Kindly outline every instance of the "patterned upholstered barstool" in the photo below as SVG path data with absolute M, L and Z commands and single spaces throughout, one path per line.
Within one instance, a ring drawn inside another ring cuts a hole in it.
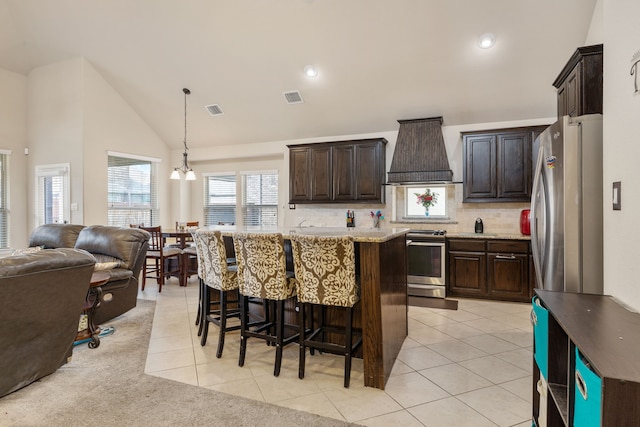
M 200 229 L 195 231 L 193 235 L 198 257 L 198 263 L 199 277 L 203 283 L 200 308 L 201 312 L 201 346 L 206 345 L 209 323 L 213 323 L 219 326 L 219 336 L 216 357 L 220 359 L 222 355 L 226 332 L 240 329 L 240 325 L 227 326 L 228 318 L 240 317 L 240 313 L 238 308 L 229 309 L 228 305 L 239 303 L 237 298 L 229 299 L 229 293 L 235 293 L 238 287 L 236 266 L 228 265 L 224 243 L 220 231 Z M 219 300 L 217 304 L 218 308 L 213 311 L 211 299 L 211 289 L 219 290 Z
M 281 366 L 283 347 L 288 344 L 298 340 L 298 325 L 285 325 L 285 318 L 284 305 L 286 300 L 294 297 L 296 292 L 295 280 L 292 272 L 287 272 L 285 258 L 283 236 L 278 233 L 235 233 L 234 241 L 237 264 L 239 290 L 241 297 L 241 340 L 239 360 L 239 367 L 244 365 L 248 337 L 260 338 L 277 347 L 274 366 L 274 377 L 279 375 Z M 263 322 L 254 322 L 255 326 L 250 325 L 248 305 L 250 297 L 259 298 L 266 302 L 265 306 L 265 316 Z M 272 303 L 276 305 L 275 313 L 268 313 L 267 307 Z M 285 328 L 294 329 L 295 333 L 285 338 Z
M 300 335 L 299 378 L 304 378 L 305 368 L 305 349 L 316 350 L 345 356 L 344 387 L 349 387 L 352 355 L 362 341 L 361 334 L 353 343 L 353 308 L 360 298 L 360 288 L 355 271 L 355 255 L 353 238 L 348 236 L 333 237 L 298 235 L 291 238 L 297 286 L 299 308 L 299 323 L 301 328 L 304 326 L 308 309 L 314 305 L 320 306 L 320 313 L 317 327 L 310 332 Z M 345 312 L 344 329 L 324 325 L 324 306 L 343 307 Z M 327 332 L 345 334 L 344 346 L 322 341 Z

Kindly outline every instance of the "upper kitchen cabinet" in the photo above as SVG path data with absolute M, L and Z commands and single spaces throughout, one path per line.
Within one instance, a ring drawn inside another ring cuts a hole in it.
M 505 202 L 530 201 L 532 184 L 533 159 L 532 150 L 533 142 L 537 137 L 547 126 L 535 126 L 462 133 L 463 145 L 464 172 L 463 177 L 463 202 Z
M 355 202 L 382 203 L 384 194 L 382 187 L 384 183 L 385 151 L 386 139 L 382 138 L 298 145 L 289 145 L 290 163 L 290 203 L 351 203 Z
M 565 115 L 576 116 L 599 113 L 603 113 L 603 44 L 577 48 L 552 85 L 558 89 L 557 103 L 558 107 L 558 118 Z

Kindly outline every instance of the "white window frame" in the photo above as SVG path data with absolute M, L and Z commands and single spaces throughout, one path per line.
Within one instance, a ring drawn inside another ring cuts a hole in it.
M 107 166 L 109 163 L 109 157 L 114 157 L 126 159 L 134 161 L 137 160 L 144 162 L 148 162 L 151 166 L 150 171 L 150 202 L 148 207 L 138 209 L 134 206 L 123 206 L 122 208 L 114 207 L 109 199 L 109 187 L 107 190 L 108 194 L 107 204 L 108 216 L 110 212 L 120 210 L 124 211 L 141 212 L 141 215 L 129 215 L 125 221 L 115 221 L 108 217 L 108 225 L 114 225 L 127 227 L 131 224 L 144 224 L 144 226 L 156 226 L 162 224 L 160 219 L 161 213 L 159 208 L 158 193 L 158 165 L 162 160 L 157 158 L 119 152 L 107 151 Z M 147 216 L 144 211 L 149 212 L 147 221 Z M 109 186 L 109 178 L 107 177 L 108 188 Z M 107 176 L 109 171 L 109 165 L 107 169 Z
M 35 172 L 36 178 L 35 183 L 36 189 L 35 193 L 36 201 L 36 227 L 47 223 L 46 215 L 44 211 L 45 207 L 42 191 L 41 180 L 47 177 L 62 177 L 62 218 L 52 222 L 64 223 L 68 223 L 71 217 L 70 200 L 70 163 L 60 163 L 56 164 L 35 165 Z
M 243 225 L 271 227 L 277 227 L 278 223 L 279 191 L 279 175 L 278 170 L 260 170 L 256 171 L 241 171 L 242 179 L 242 204 L 241 208 Z M 248 176 L 261 176 L 264 175 L 274 175 L 276 180 L 275 189 L 275 204 L 269 204 L 263 203 L 257 204 L 251 204 L 248 202 L 247 179 Z M 254 223 L 248 216 L 249 206 L 256 208 L 264 209 L 266 212 L 260 215 L 258 223 Z M 273 212 L 273 215 L 269 215 L 269 212 Z
M 404 188 L 404 217 L 408 219 L 449 219 L 447 201 L 450 189 L 446 185 L 435 184 L 427 184 L 423 185 L 409 185 Z M 439 195 L 437 204 L 429 208 L 429 216 L 425 216 L 424 209 L 422 206 L 417 203 L 417 198 L 414 193 L 424 193 L 427 188 L 438 191 Z
M 4 161 L 1 162 L 0 175 L 0 228 L 0 248 L 9 248 L 10 240 L 10 199 L 9 195 L 10 187 L 9 182 L 10 160 L 11 150 L 0 149 L 0 156 L 2 156 Z
M 204 226 L 217 225 L 220 221 L 225 223 L 232 222 L 237 225 L 239 220 L 238 197 L 239 192 L 238 189 L 238 174 L 234 171 L 228 171 L 230 172 L 208 173 L 203 174 L 203 212 Z M 209 179 L 213 177 L 234 177 L 234 195 L 233 193 L 234 200 L 233 205 L 229 204 L 211 204 L 209 198 Z M 233 219 L 230 217 L 210 219 L 210 214 L 209 210 L 215 207 L 230 207 L 233 206 Z

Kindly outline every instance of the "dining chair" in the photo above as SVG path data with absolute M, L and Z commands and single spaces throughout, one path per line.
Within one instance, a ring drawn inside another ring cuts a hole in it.
M 163 244 L 163 239 L 161 226 L 151 227 L 142 227 L 138 227 L 150 233 L 151 236 L 145 262 L 143 265 L 143 279 L 141 289 L 145 289 L 146 278 L 156 278 L 159 287 L 157 292 L 161 292 L 166 278 L 173 276 L 177 276 L 181 286 L 183 285 L 182 256 L 182 252 L 180 248 L 165 247 Z M 150 266 L 147 264 L 150 260 L 154 263 Z
M 183 275 L 182 282 L 186 287 L 189 277 L 198 273 L 198 262 L 196 250 L 193 235 L 191 232 L 191 236 L 185 238 L 186 247 L 182 248 Z M 199 221 L 186 222 L 187 229 L 190 230 L 199 227 Z
M 362 342 L 362 333 L 353 343 L 353 308 L 360 298 L 360 288 L 355 269 L 355 254 L 353 236 L 341 236 L 337 237 L 325 236 L 295 235 L 291 239 L 297 287 L 297 294 L 299 310 L 299 323 L 301 331 L 306 322 L 308 310 L 314 306 L 319 306 L 318 325 L 309 333 L 302 332 L 299 337 L 300 354 L 299 359 L 299 378 L 303 380 L 305 372 L 305 357 L 306 349 L 315 350 L 341 355 L 345 357 L 344 380 L 344 387 L 348 388 L 350 383 L 351 361 L 353 354 Z M 325 309 L 329 306 L 343 309 L 345 318 L 343 329 L 324 324 Z M 344 335 L 344 345 L 323 341 L 329 333 Z
M 259 338 L 274 346 L 276 350 L 274 369 L 274 376 L 279 376 L 282 361 L 283 347 L 288 344 L 298 340 L 298 325 L 285 323 L 285 301 L 295 297 L 296 291 L 294 275 L 286 270 L 283 236 L 279 233 L 236 233 L 234 237 L 241 311 L 240 344 L 239 367 L 244 365 L 248 338 Z M 267 303 L 263 305 L 265 311 L 263 320 L 250 323 L 249 310 L 249 298 L 260 299 Z M 285 338 L 285 329 L 293 329 L 295 333 Z M 271 305 L 275 305 L 275 313 L 270 313 L 268 309 Z
M 209 323 L 215 323 L 219 328 L 219 334 L 216 357 L 221 358 L 223 351 L 226 332 L 240 329 L 240 324 L 228 326 L 227 319 L 240 317 L 237 293 L 238 286 L 237 275 L 237 269 L 235 265 L 229 265 L 226 260 L 226 251 L 220 231 L 200 229 L 193 233 L 198 258 L 199 278 L 203 284 L 200 307 L 201 313 L 201 346 L 205 346 L 208 334 Z M 211 301 L 211 289 L 219 291 L 219 300 Z M 212 305 L 217 305 L 216 309 L 212 310 Z

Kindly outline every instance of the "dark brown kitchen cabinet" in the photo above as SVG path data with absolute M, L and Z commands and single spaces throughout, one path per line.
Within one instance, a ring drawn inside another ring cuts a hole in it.
M 557 108 L 558 118 L 565 115 L 574 116 L 599 113 L 603 113 L 603 44 L 581 47 L 576 50 L 553 83 L 553 86 L 557 88 Z
M 488 283 L 487 287 L 489 296 L 497 299 L 501 299 L 525 301 L 529 301 L 529 279 L 528 274 L 529 270 L 528 261 L 529 244 L 525 241 L 487 241 L 487 277 Z
M 290 149 L 290 179 L 289 183 L 290 193 L 290 200 L 295 202 L 314 201 L 319 203 L 323 201 L 330 201 L 332 196 L 332 167 L 329 147 L 314 147 L 312 148 L 296 148 Z
M 531 289 L 529 277 L 529 242 L 517 240 L 489 240 L 478 238 L 470 239 L 447 239 L 448 247 L 448 260 L 449 270 L 448 294 L 452 296 L 459 296 L 523 302 L 529 301 L 531 297 Z
M 384 182 L 385 150 L 386 140 L 382 138 L 358 140 L 288 146 L 290 155 L 290 203 L 350 203 L 354 202 L 379 203 L 384 202 L 383 186 Z
M 464 166 L 463 181 L 463 202 L 505 202 L 530 201 L 531 197 L 533 162 L 533 141 L 547 126 L 540 126 L 500 129 L 462 133 Z
M 474 241 L 456 240 L 449 240 L 448 260 L 449 264 L 449 289 L 447 294 L 458 296 L 479 297 L 485 296 L 487 292 L 486 285 L 486 261 L 485 240 Z

